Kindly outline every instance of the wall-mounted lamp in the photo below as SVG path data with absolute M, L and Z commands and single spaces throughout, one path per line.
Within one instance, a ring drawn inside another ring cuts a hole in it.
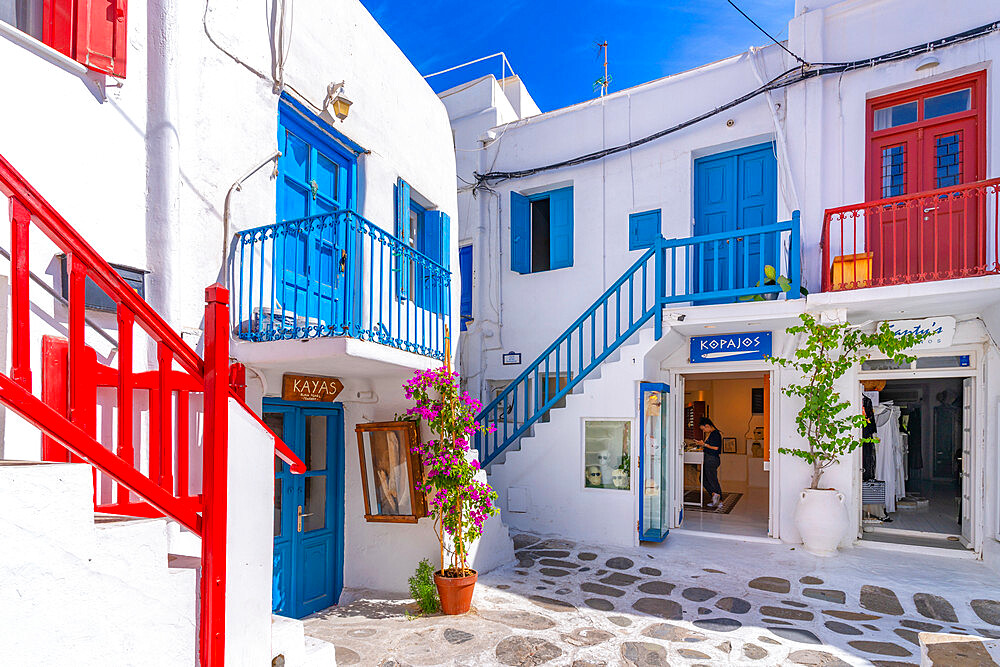
M 939 59 L 932 55 L 925 57 L 919 61 L 915 69 L 917 72 L 927 71 L 936 68 L 940 63 Z
M 333 114 L 342 122 L 347 118 L 350 108 L 353 103 L 344 93 L 345 81 L 337 83 L 330 83 L 328 86 L 326 101 L 324 107 L 331 109 Z

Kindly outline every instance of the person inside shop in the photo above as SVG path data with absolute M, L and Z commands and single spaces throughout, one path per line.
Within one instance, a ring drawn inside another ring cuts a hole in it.
M 718 470 L 721 463 L 722 441 L 721 433 L 709 418 L 702 418 L 698 424 L 705 435 L 704 439 L 696 442 L 701 447 L 704 453 L 703 464 L 703 484 L 707 493 L 711 494 L 711 500 L 707 506 L 717 510 L 722 504 L 722 490 L 718 480 Z

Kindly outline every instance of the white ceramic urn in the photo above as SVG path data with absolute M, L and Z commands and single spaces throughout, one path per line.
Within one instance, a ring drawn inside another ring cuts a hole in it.
M 795 522 L 806 551 L 815 555 L 826 556 L 834 556 L 850 524 L 844 495 L 834 489 L 806 489 L 801 492 L 800 500 L 795 512 Z

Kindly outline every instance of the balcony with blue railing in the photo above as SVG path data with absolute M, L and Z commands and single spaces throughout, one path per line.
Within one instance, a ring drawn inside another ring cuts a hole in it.
M 305 218 L 262 226 L 237 233 L 231 269 L 233 332 L 240 339 L 253 342 L 348 337 L 377 343 L 435 359 L 444 359 L 446 328 L 450 321 L 451 271 L 387 231 L 348 209 Z

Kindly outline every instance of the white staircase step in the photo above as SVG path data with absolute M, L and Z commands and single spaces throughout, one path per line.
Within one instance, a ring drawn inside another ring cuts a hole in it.
M 168 565 L 167 550 L 166 520 L 128 517 L 102 514 L 96 514 L 94 518 L 97 550 L 101 553 L 104 560 L 113 565 L 117 563 L 123 568 L 140 568 L 150 570 L 162 569 Z
M 303 667 L 336 667 L 336 651 L 334 645 L 322 640 L 311 637 L 305 637 L 305 659 L 303 663 Z
M 272 615 L 271 634 L 271 652 L 272 664 L 277 664 L 273 661 L 281 655 L 284 667 L 303 667 L 305 658 L 305 639 L 303 623 L 299 620 L 276 615 Z

